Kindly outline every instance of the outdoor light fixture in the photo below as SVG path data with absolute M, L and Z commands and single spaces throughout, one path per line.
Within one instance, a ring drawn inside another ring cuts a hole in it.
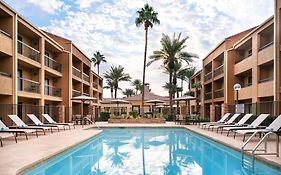
M 238 91 L 241 90 L 241 85 L 237 83 L 237 85 L 236 83 L 233 87 L 236 92 L 236 104 L 238 104 Z

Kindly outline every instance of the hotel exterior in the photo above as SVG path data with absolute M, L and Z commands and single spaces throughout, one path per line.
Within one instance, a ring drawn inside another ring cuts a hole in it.
M 43 31 L 32 25 L 4 3 L 0 0 L 0 95 L 0 118 L 9 124 L 7 114 L 13 113 L 19 115 L 22 119 L 26 121 L 26 113 L 35 113 L 39 115 L 44 112 L 51 113 L 59 122 L 70 121 L 72 114 L 78 114 L 81 110 L 83 104 L 79 101 L 72 101 L 71 98 L 80 95 L 85 95 L 97 98 L 94 102 L 86 103 L 83 107 L 87 113 L 97 113 L 100 108 L 100 102 L 102 99 L 102 78 L 91 70 L 91 60 L 75 46 L 72 41 L 63 38 Z
M 241 90 L 238 91 L 238 103 L 243 104 L 243 111 L 246 113 L 252 113 L 257 114 L 265 112 L 275 116 L 281 112 L 280 93 L 280 18 L 280 11 L 281 3 L 276 1 L 276 17 L 271 17 L 258 26 L 227 38 L 223 41 L 204 58 L 202 71 L 197 74 L 190 79 L 190 88 L 195 82 L 196 77 L 201 77 L 201 86 L 202 84 L 201 97 L 201 117 L 208 118 L 212 121 L 218 120 L 225 112 L 235 112 L 236 96 L 236 92 L 233 87 L 237 83 L 241 85 Z M 194 88 L 190 90 L 194 92 Z

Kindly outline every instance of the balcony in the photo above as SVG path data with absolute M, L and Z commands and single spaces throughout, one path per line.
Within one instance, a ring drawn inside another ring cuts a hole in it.
M 80 96 L 81 94 L 81 92 L 77 90 L 74 90 L 73 88 L 72 93 L 72 97 Z
M 18 40 L 18 53 L 22 55 L 27 58 L 34 60 L 32 61 L 40 62 L 40 52 L 32 47 L 28 45 L 23 42 Z
M 236 75 L 246 71 L 250 69 L 252 69 L 253 64 L 251 63 L 254 61 L 250 58 L 252 58 L 252 55 L 249 56 L 243 59 L 239 62 L 237 62 L 234 66 L 234 75 Z
M 12 80 L 11 75 L 3 72 L 0 72 L 0 94 L 5 95 L 12 95 Z
M 238 93 L 240 94 L 238 94 L 239 96 L 239 100 L 245 100 L 251 98 L 252 98 L 252 86 L 246 86 L 242 88 L 241 89 Z
M 45 65 L 46 66 L 50 68 L 59 72 L 62 72 L 61 68 L 62 70 L 62 65 L 53 59 L 45 55 L 44 57 L 44 61 Z
M 214 77 L 218 76 L 224 73 L 224 65 L 222 65 L 220 66 L 215 69 L 214 70 Z
M 90 78 L 87 74 L 83 73 L 83 80 L 87 82 L 90 82 Z
M 45 85 L 44 89 L 44 93 L 45 95 L 57 97 L 61 97 L 61 88 L 53 87 L 54 86 Z
M 75 67 L 73 65 L 72 70 L 72 74 L 77 77 L 80 78 L 81 78 L 81 71 Z
M 212 92 L 209 92 L 205 93 L 205 100 L 209 100 L 212 99 Z
M 216 90 L 214 93 L 214 98 L 219 98 L 224 97 L 224 89 L 218 89 L 220 90 Z
M 212 72 L 210 72 L 206 74 L 204 78 L 205 81 L 211 80 L 212 78 Z
M 260 65 L 268 62 L 272 60 L 273 60 L 274 56 L 274 47 L 273 42 L 271 42 L 267 44 L 260 48 L 258 54 L 258 65 Z
M 91 95 L 87 92 L 83 92 L 83 95 L 88 96 L 89 96 Z
M 22 91 L 32 93 L 40 93 L 40 83 L 36 81 L 31 80 L 18 77 L 18 91 Z
M 93 83 L 93 87 L 94 89 L 98 89 L 98 84 L 94 82 Z
M 273 96 L 274 94 L 274 83 L 273 78 L 267 78 L 259 81 L 260 83 L 258 85 L 258 97 L 264 97 Z
M 13 45 L 12 47 L 12 40 L 11 36 L 7 33 L 3 31 L 0 28 L 0 52 L 12 56 L 12 51 L 13 53 L 12 49 Z
M 272 81 L 273 79 L 273 77 L 267 77 L 269 78 L 260 79 L 259 82 L 260 83 L 269 82 L 267 81 Z

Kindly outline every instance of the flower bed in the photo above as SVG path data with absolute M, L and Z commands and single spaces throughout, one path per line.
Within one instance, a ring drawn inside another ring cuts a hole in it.
M 155 119 L 148 119 L 144 118 L 140 119 L 123 119 L 113 118 L 115 119 L 110 118 L 109 120 L 108 118 L 108 123 L 165 123 L 165 119 L 161 118 Z

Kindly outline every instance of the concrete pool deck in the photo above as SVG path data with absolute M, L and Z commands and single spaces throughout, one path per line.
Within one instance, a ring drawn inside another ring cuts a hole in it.
M 76 129 L 67 130 L 67 131 L 56 132 L 52 134 L 50 132 L 46 135 L 41 135 L 37 138 L 34 136 L 30 135 L 28 140 L 26 141 L 24 136 L 20 136 L 17 145 L 12 138 L 8 139 L 3 139 L 4 148 L 0 148 L 0 175 L 14 175 L 29 167 L 29 168 L 52 157 L 57 154 L 75 146 L 76 145 L 97 135 L 101 133 L 102 131 L 95 128 L 95 126 L 89 126 L 82 128 L 81 126 L 77 126 Z M 175 125 L 174 123 L 168 122 L 164 124 L 109 124 L 106 122 L 100 122 L 96 124 L 101 127 L 170 127 L 185 128 L 224 144 L 239 151 L 243 144 L 241 136 L 235 139 L 232 137 L 227 137 L 218 133 L 204 130 L 199 128 L 198 125 Z M 279 152 L 280 156 L 279 157 L 273 156 L 261 156 L 262 161 L 269 162 L 280 169 L 281 169 L 281 155 Z M 269 151 L 275 151 L 275 144 L 272 140 L 268 144 Z M 259 141 L 256 139 L 250 145 L 254 145 Z M 279 148 L 281 148 L 281 143 L 279 143 Z

